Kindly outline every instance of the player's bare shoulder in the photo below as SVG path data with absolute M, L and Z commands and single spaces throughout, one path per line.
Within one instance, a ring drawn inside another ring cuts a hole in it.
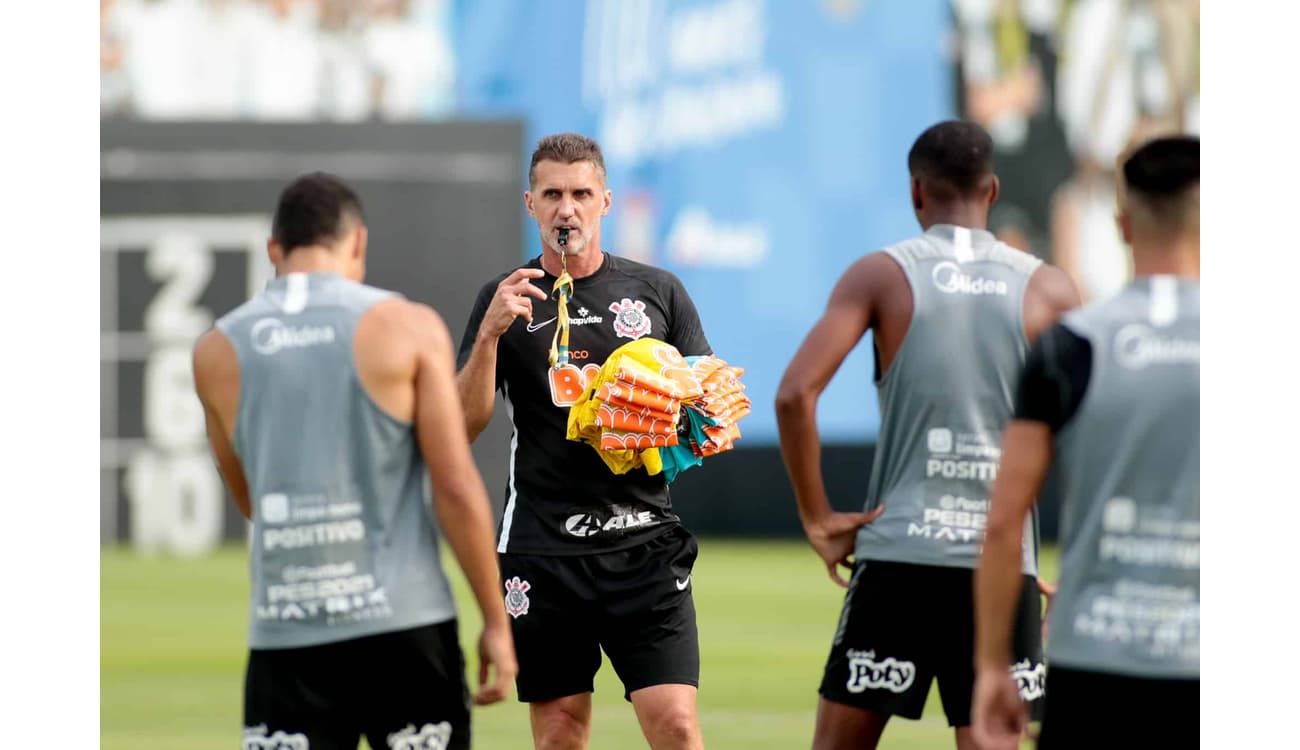
M 210 329 L 198 338 L 193 348 L 192 357 L 193 370 L 196 384 L 200 397 L 207 400 L 232 382 L 237 392 L 239 377 L 238 357 L 233 345 L 223 332 L 214 327 Z
M 431 306 L 399 296 L 394 296 L 372 305 L 359 319 L 355 336 L 358 342 L 368 349 L 376 346 L 411 352 L 433 345 L 449 345 L 450 337 L 444 320 Z
M 1056 322 L 1062 314 L 1080 305 L 1081 299 L 1072 279 L 1064 270 L 1056 266 L 1044 263 L 1038 267 L 1031 276 L 1026 288 L 1024 303 L 1024 322 L 1026 338 L 1032 342 L 1044 331 Z
M 896 259 L 886 252 L 878 250 L 865 254 L 848 267 L 841 276 L 832 294 L 832 300 L 846 302 L 856 301 L 860 303 L 868 299 L 877 300 L 892 290 L 909 290 L 906 275 Z

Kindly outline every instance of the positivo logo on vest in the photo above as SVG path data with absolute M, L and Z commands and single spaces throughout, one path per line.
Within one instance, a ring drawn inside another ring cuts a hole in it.
M 1154 364 L 1199 364 L 1199 340 L 1184 339 L 1163 335 L 1145 324 L 1131 324 L 1119 329 L 1114 340 L 1115 358 L 1121 366 L 1130 369 L 1141 369 Z
M 942 261 L 935 266 L 932 272 L 932 278 L 937 289 L 942 292 L 950 294 L 989 295 L 999 295 L 1004 296 L 1008 294 L 1008 286 L 1005 281 L 989 279 L 981 277 L 973 277 L 963 272 L 956 263 L 949 261 Z
M 984 481 L 991 481 L 996 479 L 999 463 L 994 461 L 960 460 L 931 458 L 926 460 L 926 469 L 925 474 L 927 478 L 940 477 L 947 479 L 974 479 Z
M 252 347 L 257 352 L 264 355 L 272 355 L 286 348 L 304 348 L 333 342 L 335 338 L 334 326 L 288 326 L 282 320 L 275 318 L 264 318 L 253 325 L 251 332 Z

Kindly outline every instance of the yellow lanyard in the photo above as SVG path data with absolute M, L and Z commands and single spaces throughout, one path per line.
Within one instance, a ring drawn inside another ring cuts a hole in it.
M 567 256 L 561 252 L 562 272 L 553 286 L 553 295 L 558 296 L 557 317 L 557 325 L 548 357 L 552 369 L 559 369 L 569 363 L 569 336 L 570 330 L 567 304 L 573 293 L 574 281 L 567 270 Z

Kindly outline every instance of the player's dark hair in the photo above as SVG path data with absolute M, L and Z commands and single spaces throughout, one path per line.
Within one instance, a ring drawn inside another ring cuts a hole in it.
M 926 179 L 928 189 L 942 199 L 953 199 L 973 196 L 981 190 L 988 176 L 993 173 L 993 143 L 988 133 L 980 126 L 969 121 L 951 120 L 938 123 L 928 128 L 917 138 L 908 154 L 908 168 L 912 176 Z
M 349 220 L 364 221 L 362 205 L 356 193 L 338 177 L 327 173 L 315 172 L 298 177 L 281 192 L 273 219 L 272 236 L 286 255 L 295 248 L 318 244 L 329 244 L 340 238 Z
M 539 140 L 531 158 L 529 170 L 529 183 L 531 188 L 535 183 L 536 177 L 535 168 L 542 160 L 549 160 L 567 164 L 590 160 L 595 166 L 604 182 L 606 174 L 605 165 L 599 144 L 594 139 L 572 132 L 549 135 Z
M 1127 190 L 1152 200 L 1158 201 L 1181 196 L 1190 188 L 1199 184 L 1199 137 L 1182 135 L 1156 138 L 1147 142 L 1135 150 L 1123 163 L 1123 174 Z

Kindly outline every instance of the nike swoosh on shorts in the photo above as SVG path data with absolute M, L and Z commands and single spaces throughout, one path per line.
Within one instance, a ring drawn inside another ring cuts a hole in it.
M 679 591 L 683 591 L 690 585 L 691 576 L 688 575 L 685 580 L 676 580 L 675 583 L 676 586 Z

